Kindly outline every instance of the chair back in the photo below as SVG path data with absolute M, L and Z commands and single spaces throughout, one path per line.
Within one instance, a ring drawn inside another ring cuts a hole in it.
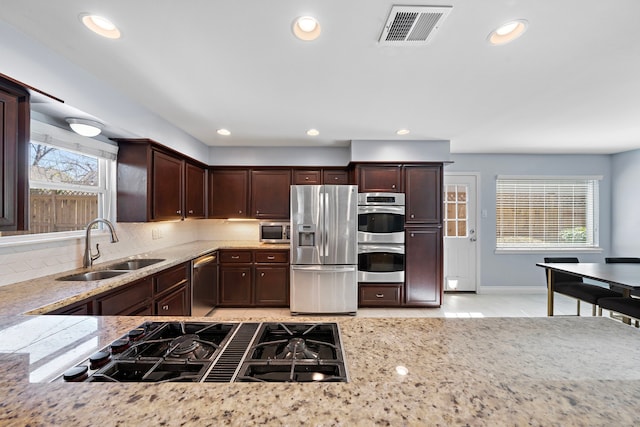
M 576 282 L 583 282 L 582 277 L 577 276 L 562 272 L 552 271 L 553 277 L 553 283 Z M 545 263 L 579 263 L 578 257 L 545 257 L 544 260 Z
M 606 263 L 640 263 L 640 258 L 634 257 L 606 257 L 605 260 Z

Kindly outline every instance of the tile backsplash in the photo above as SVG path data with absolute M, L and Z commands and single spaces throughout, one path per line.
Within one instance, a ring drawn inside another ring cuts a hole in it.
M 111 244 L 108 234 L 93 230 L 91 238 L 94 254 L 96 242 L 100 245 L 101 257 L 94 262 L 94 266 L 98 266 L 102 263 L 129 256 L 147 253 L 156 250 L 200 240 L 258 240 L 258 221 L 199 220 L 188 220 L 186 221 L 147 223 L 116 223 L 115 227 L 120 242 Z M 26 245 L 4 246 L 0 247 L 0 286 L 75 269 L 81 267 L 85 244 L 84 237 L 66 240 L 43 242 Z

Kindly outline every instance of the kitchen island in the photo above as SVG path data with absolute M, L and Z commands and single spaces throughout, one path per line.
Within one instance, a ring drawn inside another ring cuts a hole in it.
M 32 426 L 49 425 L 326 425 L 470 425 L 474 426 L 527 425 L 553 426 L 592 425 L 632 426 L 640 423 L 636 404 L 640 389 L 640 331 L 606 318 L 560 318 L 408 319 L 404 318 L 384 319 L 341 317 L 299 317 L 295 321 L 336 321 L 340 326 L 350 380 L 346 383 L 125 383 L 32 383 L 47 372 L 68 367 L 55 350 L 67 346 L 90 354 L 150 318 L 134 317 L 34 316 L 0 316 L 3 353 L 0 357 L 1 402 L 0 425 Z M 399 375 L 396 366 L 406 366 L 408 375 Z M 267 319 L 236 319 L 240 321 L 263 321 Z

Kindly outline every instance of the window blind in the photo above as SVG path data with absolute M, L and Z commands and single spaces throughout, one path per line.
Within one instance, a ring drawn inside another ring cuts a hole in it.
M 498 177 L 496 183 L 496 249 L 545 248 L 589 248 L 598 246 L 597 230 L 598 226 L 598 185 L 600 177 Z

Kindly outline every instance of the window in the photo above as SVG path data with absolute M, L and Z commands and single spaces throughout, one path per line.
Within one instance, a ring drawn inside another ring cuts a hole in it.
M 115 177 L 115 156 L 117 146 L 77 135 L 71 132 L 37 121 L 32 121 L 31 140 L 29 146 L 29 227 L 28 231 L 2 232 L 0 236 L 69 232 L 83 230 L 87 223 L 97 217 L 111 217 L 114 196 L 112 190 Z
M 445 237 L 453 237 L 464 238 L 468 237 L 468 232 L 467 203 L 468 185 L 447 185 L 445 189 L 445 198 L 444 202 L 445 208 Z
M 498 176 L 496 188 L 496 247 L 498 249 L 598 248 L 598 185 L 601 177 L 532 177 Z

